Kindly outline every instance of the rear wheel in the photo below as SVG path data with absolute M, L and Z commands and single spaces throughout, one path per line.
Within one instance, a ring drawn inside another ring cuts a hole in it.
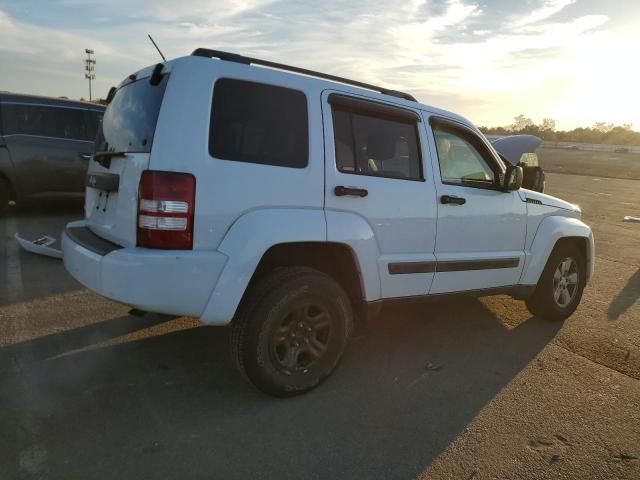
M 312 389 L 322 382 L 336 367 L 344 351 L 352 330 L 353 316 L 348 296 L 339 284 L 326 274 L 307 267 L 278 268 L 260 280 L 247 294 L 232 327 L 232 353 L 241 372 L 258 388 L 264 392 L 276 396 L 290 396 L 303 393 Z
M 526 300 L 527 307 L 533 315 L 552 320 L 564 320 L 574 312 L 580 302 L 586 281 L 586 265 L 584 257 L 580 249 L 575 244 L 566 242 L 557 246 L 552 253 L 543 272 L 533 295 Z

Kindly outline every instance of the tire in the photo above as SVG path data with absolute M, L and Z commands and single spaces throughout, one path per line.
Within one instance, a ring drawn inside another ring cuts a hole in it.
M 351 334 L 353 322 L 352 308 L 348 296 L 339 284 L 328 275 L 312 269 L 300 267 L 287 267 L 274 270 L 261 279 L 247 292 L 232 325 L 231 340 L 232 355 L 239 369 L 259 390 L 276 397 L 286 397 L 301 394 L 315 388 L 332 373 L 341 358 Z
M 540 278 L 534 294 L 525 301 L 528 309 L 534 316 L 554 321 L 560 321 L 569 317 L 575 310 L 580 302 L 586 282 L 586 266 L 584 256 L 579 248 L 574 243 L 564 242 L 555 247 L 550 256 Z
M 6 213 L 9 208 L 9 202 L 11 199 L 11 187 L 8 181 L 0 176 L 0 215 Z

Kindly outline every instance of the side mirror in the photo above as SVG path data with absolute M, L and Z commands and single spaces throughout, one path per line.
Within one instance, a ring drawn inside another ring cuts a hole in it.
M 506 191 L 512 191 L 520 189 L 522 185 L 523 179 L 523 171 L 522 167 L 508 164 L 507 169 L 505 173 L 502 187 Z

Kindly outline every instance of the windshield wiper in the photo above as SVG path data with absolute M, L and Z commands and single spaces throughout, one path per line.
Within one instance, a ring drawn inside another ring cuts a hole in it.
M 462 185 L 478 186 L 483 187 L 487 186 L 488 185 L 492 185 L 494 182 L 491 180 L 482 179 L 464 178 L 464 177 L 460 179 Z
M 126 157 L 128 153 L 124 152 L 112 152 L 106 151 L 108 152 L 96 152 L 94 155 L 94 160 L 105 168 L 110 168 L 111 160 L 114 157 Z

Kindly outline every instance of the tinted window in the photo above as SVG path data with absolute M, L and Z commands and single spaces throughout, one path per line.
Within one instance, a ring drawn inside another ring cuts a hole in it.
M 209 149 L 210 155 L 221 159 L 286 167 L 303 168 L 308 164 L 308 118 L 306 97 L 302 92 L 285 88 L 250 82 L 226 79 L 216 81 L 213 100 Z
M 0 106 L 0 111 L 2 115 L 3 132 L 5 135 L 17 133 L 16 116 L 14 107 L 5 103 Z
M 89 110 L 87 113 L 87 124 L 86 122 L 87 139 L 95 142 L 98 131 L 99 126 L 105 112 L 99 111 Z
M 96 152 L 150 152 L 159 112 L 169 76 L 167 73 L 157 85 L 151 85 L 148 78 L 141 79 L 120 88 L 107 108 L 104 114 L 103 120 L 99 127 L 96 143 Z
M 85 125 L 85 111 L 81 109 L 46 106 L 15 104 L 3 104 L 2 108 L 3 116 L 3 124 L 5 128 L 5 134 L 20 134 L 84 140 L 86 136 Z
M 436 126 L 434 131 L 442 181 L 446 183 L 485 186 L 494 184 L 495 174 L 478 149 L 464 132 L 458 132 Z
M 417 180 L 422 178 L 421 165 L 421 158 L 417 134 L 416 123 L 410 120 L 392 118 L 359 112 L 353 112 L 340 108 L 333 108 L 333 116 L 336 164 L 338 170 L 344 173 L 348 173 Z

